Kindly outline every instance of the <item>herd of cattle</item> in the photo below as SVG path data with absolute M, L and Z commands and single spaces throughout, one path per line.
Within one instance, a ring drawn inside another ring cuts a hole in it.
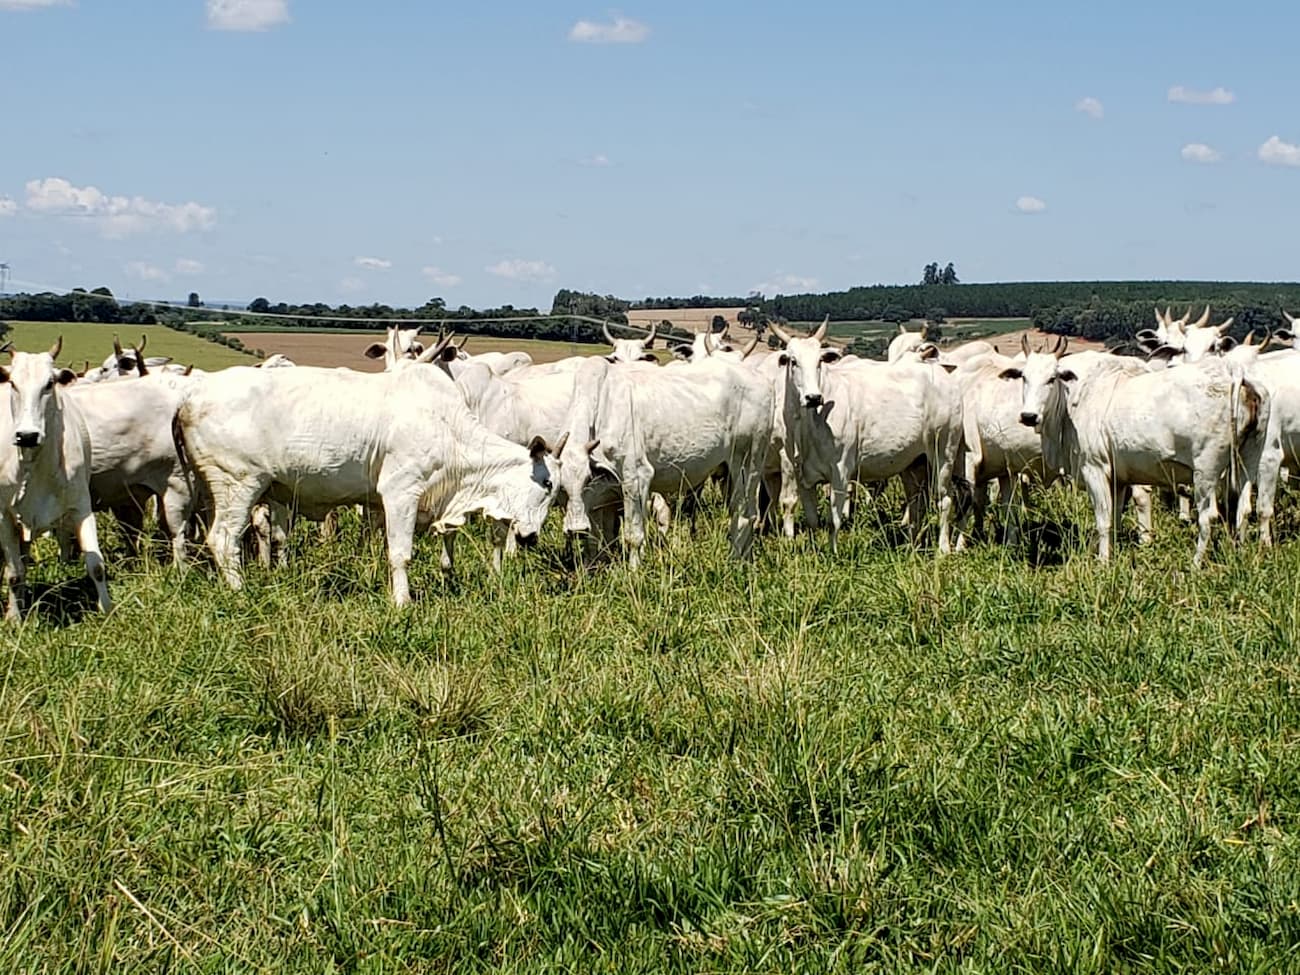
M 1091 351 L 1067 354 L 1065 339 L 1009 356 L 980 340 L 946 350 L 901 327 L 884 362 L 856 358 L 826 343 L 826 322 L 807 336 L 772 327 L 781 349 L 736 346 L 725 334 L 701 333 L 664 366 L 648 351 L 656 336 L 610 340 L 612 353 L 536 365 L 525 352 L 469 355 L 447 335 L 426 349 L 416 329 L 390 328 L 364 355 L 385 360 L 384 373 L 294 366 L 283 357 L 206 374 L 117 345 L 101 367 L 79 374 L 57 365 L 61 342 L 45 353 L 13 352 L 0 382 L 8 385 L 9 409 L 0 409 L 0 527 L 10 619 L 21 615 L 28 541 L 53 530 L 68 554 L 75 538 L 103 611 L 111 607 L 93 512 L 113 510 L 129 548 L 137 546 L 150 499 L 177 565 L 185 565 L 188 544 L 203 531 L 215 563 L 231 587 L 241 586 L 242 541 L 252 523 L 267 563 L 292 514 L 321 521 L 342 505 L 362 505 L 385 530 L 394 602 L 410 601 L 407 570 L 417 529 L 441 533 L 443 568 L 452 567 L 452 530 L 477 512 L 493 523 L 494 563 L 517 544 L 535 540 L 552 505 L 562 505 L 564 532 L 622 545 L 632 566 L 638 562 L 650 523 L 664 524 L 673 498 L 688 506 L 712 478 L 724 488 L 732 555 L 745 557 L 760 526 L 794 536 L 797 508 L 811 531 L 827 485 L 830 547 L 848 516 L 854 488 L 901 479 L 907 501 L 904 521 L 915 535 L 934 517 L 939 552 L 983 534 L 990 484 L 995 481 L 1010 525 L 1026 485 L 1066 477 L 1083 484 L 1094 509 L 1101 559 L 1108 559 L 1117 516 L 1132 499 L 1144 539 L 1150 532 L 1151 492 L 1189 488 L 1199 530 L 1193 562 L 1200 564 L 1221 505 L 1234 512 L 1239 536 L 1254 510 L 1261 544 L 1271 544 L 1270 520 L 1281 469 L 1300 470 L 1300 355 L 1290 331 L 1236 345 L 1225 333 L 1231 321 L 1212 327 L 1208 308 L 1197 322 L 1156 310 L 1156 327 L 1138 334 L 1146 358 Z M 954 527 L 958 487 L 969 491 L 971 518 Z

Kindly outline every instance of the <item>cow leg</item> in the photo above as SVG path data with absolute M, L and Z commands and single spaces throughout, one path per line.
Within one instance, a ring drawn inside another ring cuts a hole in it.
M 127 557 L 133 559 L 139 557 L 144 536 L 144 499 L 132 496 L 126 503 L 115 506 L 111 510 L 117 521 L 122 535 Z
M 207 537 L 207 543 L 219 570 L 230 587 L 237 590 L 242 587 L 240 540 L 249 523 L 252 507 L 268 485 L 260 482 L 236 482 L 224 479 L 210 484 L 214 511 Z
M 451 574 L 454 569 L 454 543 L 455 535 L 454 531 L 448 531 L 440 534 L 441 549 L 440 554 L 440 568 L 446 574 Z
M 1198 538 L 1193 563 L 1193 568 L 1199 568 L 1207 550 L 1213 523 L 1218 518 L 1217 493 L 1217 480 L 1207 476 L 1198 468 L 1193 474 L 1194 496 L 1197 512 Z
M 1114 504 L 1115 500 L 1109 471 L 1099 467 L 1086 467 L 1082 473 L 1082 479 L 1094 509 L 1095 523 L 1098 534 L 1098 559 L 1104 563 L 1110 560 L 1114 519 Z
M 502 570 L 504 557 L 513 557 L 517 552 L 517 541 L 512 522 L 506 521 L 493 520 L 489 526 L 489 533 L 493 543 L 492 562 L 493 571 L 499 575 Z
M 333 540 L 337 537 L 339 529 L 339 518 L 338 509 L 331 509 L 326 515 L 320 524 L 318 539 L 322 542 L 329 542 Z
M 628 556 L 629 566 L 634 569 L 639 567 L 641 554 L 644 545 L 646 515 L 649 504 L 649 486 L 654 472 L 635 471 L 624 483 L 624 517 L 622 529 L 623 543 Z
M 161 525 L 170 538 L 173 565 L 184 570 L 187 562 L 187 547 L 186 528 L 192 514 L 192 500 L 189 490 L 182 479 L 172 478 L 158 504 Z
M 4 578 L 9 587 L 8 600 L 5 619 L 16 622 L 20 620 L 25 587 L 25 574 L 26 568 L 23 561 L 20 530 L 6 512 L 0 511 L 0 551 L 4 564 Z
M 650 510 L 654 521 L 660 535 L 666 538 L 671 530 L 673 513 L 670 505 L 662 495 L 656 492 L 650 495 Z M 686 503 L 685 499 L 689 494 L 681 498 L 681 505 L 684 509 Z
M 728 507 L 730 523 L 729 536 L 733 558 L 746 558 L 752 548 L 755 528 L 758 516 L 758 501 L 760 473 L 746 466 L 737 468 L 730 476 Z
M 98 542 L 96 520 L 87 500 L 85 508 L 77 514 L 77 538 L 84 557 L 87 573 L 95 585 L 99 610 L 106 614 L 112 610 L 112 602 L 108 592 L 106 572 Z
M 395 605 L 402 608 L 411 602 L 407 570 L 412 555 L 414 530 L 418 508 L 418 494 L 407 497 L 396 497 L 392 495 L 384 495 L 383 502 L 388 553 L 391 576 L 392 597 Z
M 1139 528 L 1139 540 L 1141 544 L 1150 544 L 1154 537 L 1152 526 L 1152 494 L 1150 488 L 1142 485 L 1135 485 L 1130 487 L 1128 493 L 1131 498 Z

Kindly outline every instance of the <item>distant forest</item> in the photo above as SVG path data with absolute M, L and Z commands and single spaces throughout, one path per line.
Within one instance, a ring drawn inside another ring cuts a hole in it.
M 625 325 L 629 309 L 742 308 L 741 324 L 762 330 L 769 321 L 811 322 L 829 315 L 832 320 L 903 322 L 917 318 L 940 322 L 953 318 L 1028 318 L 1033 325 L 1048 332 L 1119 344 L 1153 323 L 1153 308 L 1169 305 L 1179 314 L 1194 306 L 1197 315 L 1209 303 L 1215 323 L 1235 316 L 1234 334 L 1281 327 L 1283 308 L 1300 314 L 1300 283 L 1167 281 L 1030 282 L 985 284 L 959 284 L 951 264 L 941 270 L 937 264 L 927 265 L 922 285 L 864 286 L 837 292 L 798 295 L 627 299 L 563 289 L 556 293 L 547 320 L 503 322 L 489 320 L 546 315 L 535 308 L 450 308 L 438 297 L 412 309 L 376 304 L 363 306 L 277 303 L 258 297 L 243 312 L 223 311 L 224 320 L 194 324 L 209 311 L 193 292 L 185 309 L 166 308 L 145 302 L 119 303 L 106 287 L 63 294 L 16 295 L 0 299 L 0 319 L 51 321 L 95 321 L 115 324 L 156 323 L 203 332 L 261 324 L 307 328 L 381 328 L 384 321 L 399 318 L 444 319 L 459 333 L 591 343 L 603 342 L 600 320 Z M 321 315 L 358 321 L 321 321 Z M 287 316 L 273 321 L 257 315 Z

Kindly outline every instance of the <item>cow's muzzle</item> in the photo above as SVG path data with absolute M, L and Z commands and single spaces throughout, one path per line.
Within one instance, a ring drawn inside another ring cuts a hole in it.
M 1037 427 L 1039 423 L 1039 414 L 1031 412 L 1021 412 L 1019 416 L 1019 420 L 1022 425 L 1029 427 Z
M 807 394 L 804 398 L 804 405 L 808 408 L 818 408 L 822 406 L 824 401 L 822 394 Z
M 25 449 L 32 449 L 40 446 L 41 436 L 39 432 L 33 431 L 17 431 L 14 436 L 14 443 L 17 447 Z
M 526 534 L 516 534 L 516 541 L 520 548 L 532 548 L 536 546 L 538 542 L 538 533 L 534 531 Z

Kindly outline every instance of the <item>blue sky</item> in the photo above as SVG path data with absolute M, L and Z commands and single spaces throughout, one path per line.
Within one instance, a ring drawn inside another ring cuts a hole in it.
M 1293 3 L 887 3 L 645 2 L 624 7 L 516 0 L 418 4 L 379 0 L 0 0 L 5 92 L 0 107 L 0 253 L 17 285 L 108 286 L 120 295 L 304 301 L 417 304 L 436 294 L 454 305 L 547 306 L 559 286 L 625 296 L 796 292 L 918 280 L 924 263 L 954 261 L 963 281 L 1105 278 L 1300 279 L 1300 74 L 1293 67 L 1300 6 Z

